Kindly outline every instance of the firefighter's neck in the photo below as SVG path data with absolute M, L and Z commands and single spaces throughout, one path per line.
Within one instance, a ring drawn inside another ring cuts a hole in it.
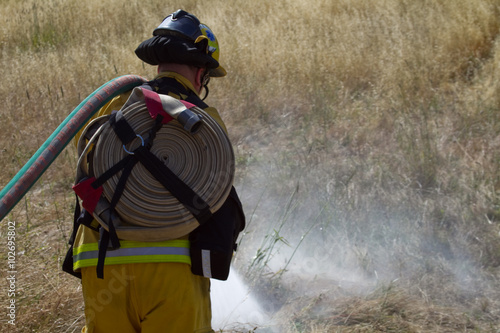
M 182 64 L 167 63 L 163 63 L 158 66 L 158 74 L 168 71 L 174 72 L 179 74 L 183 76 L 190 81 L 197 92 L 201 94 L 202 86 L 202 78 L 204 70 L 203 68 Z

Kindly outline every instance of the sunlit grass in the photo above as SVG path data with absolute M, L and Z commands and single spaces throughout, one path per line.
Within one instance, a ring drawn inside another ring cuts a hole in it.
M 194 13 L 215 31 L 221 46 L 221 61 L 229 77 L 212 80 L 208 103 L 218 108 L 227 125 L 237 154 L 237 182 L 250 222 L 234 264 L 242 271 L 254 264 L 254 283 L 266 287 L 256 293 L 273 292 L 276 300 L 297 299 L 302 308 L 284 307 L 280 313 L 283 332 L 315 332 L 383 329 L 405 331 L 494 331 L 499 320 L 498 269 L 500 265 L 500 38 L 500 6 L 496 0 L 419 1 L 403 0 L 363 1 L 232 1 L 172 1 L 168 5 L 160 1 L 3 1 L 0 7 L 0 35 L 2 75 L 0 117 L 0 184 L 5 185 L 80 101 L 108 80 L 127 73 L 153 78 L 155 69 L 140 62 L 133 52 L 167 14 L 181 7 Z M 18 332 L 79 331 L 82 324 L 82 303 L 78 281 L 59 270 L 72 220 L 73 195 L 71 189 L 76 163 L 75 152 L 71 144 L 7 218 L 18 222 L 19 286 Z M 322 290 L 321 279 L 326 276 L 330 287 L 351 278 L 380 288 L 361 296 L 344 286 L 336 295 L 303 294 L 298 286 L 313 278 L 314 290 Z M 0 293 L 0 303 L 7 303 L 7 295 Z M 391 310 L 390 306 L 403 308 L 406 313 Z

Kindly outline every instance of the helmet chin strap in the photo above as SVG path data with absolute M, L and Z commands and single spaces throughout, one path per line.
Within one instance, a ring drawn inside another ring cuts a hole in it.
M 206 98 L 207 98 L 209 93 L 208 85 L 209 84 L 205 85 L 204 86 L 205 93 L 202 99 L 203 102 Z
M 202 97 L 202 101 L 203 101 L 207 98 L 209 94 L 209 90 L 208 85 L 210 81 L 210 76 L 208 72 L 208 71 L 204 73 L 202 80 L 202 86 L 204 87 L 205 93 L 203 99 Z

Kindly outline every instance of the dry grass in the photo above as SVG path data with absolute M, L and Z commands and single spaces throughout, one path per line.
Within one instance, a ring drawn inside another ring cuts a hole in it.
M 276 275 L 268 286 L 284 306 L 275 311 L 283 332 L 498 332 L 500 317 L 499 271 L 500 263 L 500 7 L 497 0 L 416 1 L 406 0 L 361 1 L 233 1 L 173 1 L 167 6 L 162 1 L 3 1 L 0 10 L 4 23 L 0 28 L 2 78 L 0 116 L 0 184 L 6 184 L 73 108 L 102 83 L 125 73 L 153 77 L 154 69 L 143 65 L 132 52 L 167 13 L 181 7 L 196 14 L 215 31 L 221 44 L 221 59 L 230 76 L 213 81 L 208 102 L 219 108 L 228 126 L 237 154 L 238 184 L 251 222 L 235 263 L 243 270 L 260 247 L 272 254 L 262 269 L 276 274 L 293 255 L 285 273 Z M 16 332 L 77 332 L 82 324 L 82 303 L 78 281 L 59 271 L 71 225 L 73 200 L 70 188 L 76 159 L 73 147 L 68 148 L 6 219 L 17 223 L 18 279 L 18 308 Z M 334 289 L 351 274 L 369 285 L 369 293 L 354 292 L 355 287 Z M 291 245 L 268 247 L 262 240 L 274 231 Z M 0 317 L 0 331 L 13 329 Z M 2 269 L 0 289 L 6 290 L 5 273 Z M 0 303 L 8 303 L 6 292 L 1 292 Z M 252 283 L 264 285 L 257 275 Z M 6 229 L 2 227 L 0 234 L 6 240 Z
M 352 296 L 347 298 L 337 297 L 333 300 L 326 295 L 322 293 L 304 305 L 297 301 L 294 310 L 288 310 L 295 313 L 291 320 L 295 332 L 307 332 L 311 331 L 318 332 L 455 332 L 479 329 L 467 315 L 453 308 L 438 307 L 431 304 L 427 304 L 421 300 L 408 295 L 404 291 L 390 290 L 377 290 L 372 294 L 365 297 Z M 299 303 L 301 307 L 296 307 Z

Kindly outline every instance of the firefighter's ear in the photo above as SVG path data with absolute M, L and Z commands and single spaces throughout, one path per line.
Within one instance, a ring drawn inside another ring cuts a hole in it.
M 203 68 L 197 68 L 196 72 L 194 85 L 196 90 L 197 90 L 198 94 L 200 94 L 202 89 L 204 86 L 205 76 L 208 76 L 207 71 Z

